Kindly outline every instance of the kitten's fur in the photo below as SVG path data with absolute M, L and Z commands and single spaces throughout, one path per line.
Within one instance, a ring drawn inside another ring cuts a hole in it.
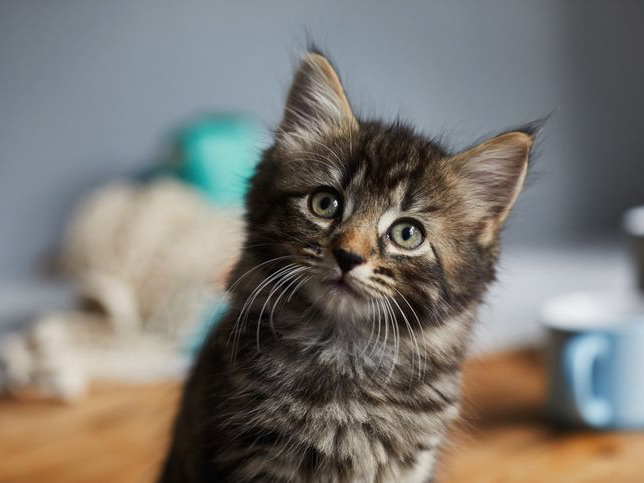
M 244 253 L 231 278 L 231 310 L 204 347 L 187 385 L 161 482 L 424 482 L 432 480 L 435 458 L 449 424 L 458 414 L 460 369 L 478 303 L 494 276 L 499 231 L 523 184 L 534 134 L 528 129 L 505 133 L 455 156 L 403 125 L 359 120 L 352 112 L 336 73 L 322 54 L 308 53 L 294 79 L 274 145 L 264 153 L 247 198 L 247 234 Z M 409 251 L 393 243 L 390 227 L 399 219 L 410 219 L 421 225 L 427 239 L 419 247 Z M 321 188 L 336 192 L 342 205 L 335 219 L 320 218 L 312 212 L 311 195 Z M 342 275 L 339 248 L 350 253 L 349 271 Z

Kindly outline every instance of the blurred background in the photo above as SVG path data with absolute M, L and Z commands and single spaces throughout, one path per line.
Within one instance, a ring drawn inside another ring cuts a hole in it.
M 543 338 L 538 315 L 545 301 L 572 290 L 613 289 L 626 293 L 636 285 L 637 269 L 621 220 L 627 208 L 644 204 L 644 3 L 638 1 L 560 0 L 303 1 L 137 0 L 0 0 L 0 370 L 0 381 L 21 401 L 26 387 L 64 401 L 80 399 L 93 379 L 152 382 L 181 376 L 210 324 L 226 307 L 221 288 L 241 242 L 240 213 L 245 181 L 279 121 L 294 68 L 310 39 L 336 63 L 355 111 L 365 117 L 401 118 L 458 151 L 488 136 L 549 115 L 539 138 L 531 176 L 506 229 L 498 282 L 488 295 L 474 339 L 474 354 L 539 345 Z M 97 389 L 81 409 L 66 411 L 0 401 L 0 445 L 7 456 L 0 473 L 8 481 L 81 481 L 145 481 L 154 476 L 162 452 L 154 445 L 166 439 L 179 388 L 175 384 L 126 390 Z M 554 445 L 530 456 L 534 445 L 557 441 L 539 422 L 545 375 L 533 352 L 489 361 L 466 373 L 466 394 L 473 394 L 486 430 L 507 423 L 509 440 L 499 431 L 495 444 L 503 456 L 516 447 L 526 451 L 510 481 L 530 482 L 526 463 L 566 457 L 575 475 L 594 456 L 572 458 Z M 479 476 L 489 471 L 487 446 L 490 436 L 483 428 L 479 467 L 469 434 L 468 458 L 454 458 Z M 635 443 L 603 439 L 597 453 L 638 463 Z M 109 454 L 112 461 L 81 468 L 75 480 L 68 472 L 84 454 L 92 463 Z M 644 287 L 644 224 L 641 219 L 630 226 L 638 231 L 642 282 Z M 571 481 L 557 462 L 554 473 L 535 481 Z M 467 374 L 490 394 L 472 391 Z M 529 443 L 515 445 L 517 434 L 528 434 Z M 629 477 L 618 481 L 640 481 L 641 468 Z M 470 474 L 457 478 L 449 481 L 479 481 Z M 600 472 L 628 466 L 599 465 Z M 49 457 L 37 448 L 56 447 Z M 109 463 L 121 473 L 109 477 Z M 75 438 L 80 432 L 92 436 L 85 441 Z
M 641 150 L 644 105 L 643 4 L 635 1 L 408 1 L 403 6 L 386 1 L 322 2 L 282 1 L 274 2 L 164 1 L 142 0 L 30 2 L 3 0 L 0 4 L 0 283 L 7 295 L 16 284 L 37 279 L 45 259 L 58 249 L 65 220 L 84 193 L 107 181 L 141 172 L 157 166 L 175 132 L 206 113 L 239 113 L 263 123 L 266 134 L 279 121 L 286 91 L 298 56 L 310 37 L 337 63 L 356 112 L 388 118 L 398 115 L 456 149 L 467 146 L 483 136 L 551 114 L 540 139 L 532 178 L 508 226 L 501 280 L 477 340 L 485 347 L 528 340 L 534 336 L 534 309 L 545 298 L 564 289 L 631 282 L 620 242 L 620 216 L 626 208 L 644 202 L 644 161 Z

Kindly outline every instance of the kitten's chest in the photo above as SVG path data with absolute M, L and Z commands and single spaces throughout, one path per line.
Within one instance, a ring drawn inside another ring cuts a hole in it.
M 455 403 L 429 407 L 412 398 L 405 399 L 404 394 L 398 399 L 387 397 L 378 390 L 362 388 L 351 397 L 332 399 L 322 404 L 313 404 L 306 408 L 294 403 L 290 410 L 293 421 L 298 421 L 293 437 L 298 441 L 304 441 L 316 456 L 317 465 L 325 470 L 316 474 L 335 475 L 336 479 L 326 479 L 323 481 L 352 482 L 386 482 L 409 483 L 426 481 L 430 472 L 447 424 L 456 416 L 458 411 Z
M 256 441 L 265 442 L 266 461 L 282 461 L 297 481 L 333 483 L 363 482 L 368 483 L 427 481 L 440 442 L 450 421 L 457 415 L 458 387 L 458 370 L 454 364 L 432 365 L 429 360 L 422 373 L 401 353 L 396 366 L 389 366 L 395 360 L 382 357 L 382 364 L 367 366 L 362 358 L 350 357 L 352 350 L 327 344 L 322 350 L 307 352 L 306 348 L 288 347 L 288 341 L 282 340 L 280 346 L 269 347 L 266 341 L 264 355 L 227 373 L 234 397 L 227 400 L 239 402 L 224 426 L 239 426 Z M 262 436 L 268 432 L 275 437 L 268 438 Z

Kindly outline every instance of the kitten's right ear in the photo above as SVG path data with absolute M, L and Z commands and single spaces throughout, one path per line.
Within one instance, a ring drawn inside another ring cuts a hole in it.
M 325 57 L 317 53 L 307 53 L 300 65 L 296 73 L 288 95 L 283 117 L 278 133 L 278 139 L 285 141 L 306 143 L 306 139 L 313 139 L 335 129 L 351 129 L 357 126 L 357 122 L 348 102 L 340 81 L 334 69 Z
M 456 184 L 462 191 L 470 220 L 479 225 L 479 241 L 487 246 L 496 238 L 524 184 L 531 150 L 534 140 L 534 133 L 518 131 L 512 131 L 497 136 L 455 156 L 450 163 L 457 180 Z

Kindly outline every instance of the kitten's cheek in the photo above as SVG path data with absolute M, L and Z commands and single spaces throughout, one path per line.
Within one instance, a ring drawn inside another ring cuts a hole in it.
M 280 251 L 285 255 L 299 257 L 309 254 L 305 250 L 307 249 L 299 245 L 295 245 L 287 242 L 279 245 Z

